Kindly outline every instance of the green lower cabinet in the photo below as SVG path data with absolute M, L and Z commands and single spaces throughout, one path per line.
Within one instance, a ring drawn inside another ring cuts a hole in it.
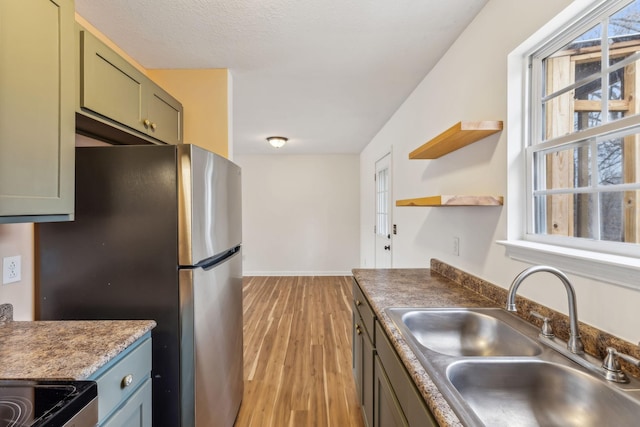
M 122 407 L 105 422 L 100 425 L 103 427 L 152 427 L 152 420 L 151 379 L 148 379 L 127 401 L 126 405 Z
M 361 322 L 356 310 L 353 309 L 352 340 L 352 367 L 356 390 L 358 397 L 358 401 L 362 406 L 363 394 L 363 387 L 362 383 L 363 377 L 363 338 L 360 323 Z
M 362 406 L 365 419 L 365 425 L 369 427 L 373 426 L 374 414 L 374 379 L 372 374 L 374 367 L 374 358 L 375 352 L 371 341 L 366 336 L 363 340 L 363 357 L 362 361 L 363 373 L 362 383 L 363 389 L 363 393 Z
M 374 352 L 373 345 L 365 329 L 364 323 L 361 318 L 355 306 L 353 312 L 353 331 L 352 340 L 353 371 L 359 402 L 361 406 L 364 420 L 365 427 L 373 427 L 373 364 Z
M 102 368 L 88 379 L 96 381 L 98 388 L 98 411 L 99 427 L 151 427 L 152 423 L 151 350 L 151 338 L 149 332 L 125 350 L 107 365 Z
M 374 427 L 406 427 L 409 425 L 406 420 L 391 384 L 381 364 L 379 357 L 375 356 L 374 381 L 374 390 L 375 402 L 374 406 L 375 410 L 374 417 Z
M 421 427 L 435 427 L 439 426 L 389 340 L 355 279 L 353 292 L 354 298 L 352 309 L 353 313 L 353 337 L 352 342 L 354 379 L 366 427 L 393 427 L 398 426 Z
M 376 319 L 375 328 L 376 351 L 377 355 L 376 360 L 379 360 L 384 372 L 388 378 L 390 385 L 400 407 L 406 423 L 401 425 L 429 427 L 437 427 L 438 424 L 426 404 L 422 396 L 417 389 L 415 384 L 400 359 L 397 353 L 387 337 L 378 321 Z M 381 427 L 385 424 L 380 424 Z

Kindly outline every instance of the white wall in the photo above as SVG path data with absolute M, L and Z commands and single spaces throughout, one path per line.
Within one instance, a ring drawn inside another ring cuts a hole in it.
M 33 258 L 34 248 L 33 243 L 34 239 L 33 224 L 27 223 L 25 224 L 4 224 L 0 225 L 0 267 L 1 269 L 3 257 L 17 256 L 21 256 L 21 281 L 4 285 L 0 284 L 0 303 L 10 303 L 14 307 L 14 320 L 33 320 L 34 308 L 33 299 L 34 295 Z
M 358 266 L 359 242 L 359 155 L 236 155 L 234 161 L 242 167 L 243 185 L 243 266 L 245 275 L 321 275 L 350 274 L 351 269 Z
M 373 187 L 367 184 L 374 172 L 374 162 L 393 147 L 393 198 L 401 199 L 441 194 L 488 194 L 507 195 L 507 131 L 502 132 L 436 160 L 408 160 L 408 153 L 460 120 L 502 120 L 507 121 L 507 55 L 569 4 L 569 0 L 491 0 L 360 155 L 361 204 L 361 266 L 372 266 L 374 254 L 373 233 L 374 216 L 369 206 L 373 206 Z M 393 211 L 393 221 L 398 227 L 398 234 L 393 237 L 393 267 L 428 267 L 430 258 L 437 258 L 500 286 L 507 288 L 515 276 L 528 265 L 508 258 L 503 247 L 494 242 L 507 237 L 507 211 L 506 206 L 499 208 L 474 208 L 470 207 L 438 208 L 395 207 Z M 640 292 L 575 276 L 570 276 L 576 288 L 580 320 L 634 342 L 640 340 L 640 331 L 634 323 L 640 300 Z M 522 294 L 562 312 L 567 312 L 567 298 L 563 287 L 543 275 L 531 277 L 520 289 Z M 460 256 L 452 255 L 452 242 L 454 235 L 460 238 Z

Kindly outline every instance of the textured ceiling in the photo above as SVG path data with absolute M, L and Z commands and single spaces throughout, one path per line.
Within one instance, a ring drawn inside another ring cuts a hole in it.
M 319 154 L 338 153 L 360 153 L 488 0 L 75 0 L 77 12 L 147 68 L 229 68 L 233 77 L 234 152 L 239 153 Z M 290 137 L 289 145 L 277 150 L 268 146 L 264 139 L 272 134 Z

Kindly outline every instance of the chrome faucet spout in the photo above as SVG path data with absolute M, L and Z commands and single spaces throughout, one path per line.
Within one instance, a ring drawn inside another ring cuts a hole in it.
M 575 354 L 580 354 L 584 353 L 584 347 L 579 333 L 577 311 L 576 295 L 573 287 L 566 275 L 556 268 L 548 266 L 533 266 L 521 272 L 513 281 L 509 289 L 507 297 L 506 309 L 513 312 L 517 311 L 515 300 L 516 293 L 519 287 L 526 278 L 535 273 L 540 272 L 547 272 L 556 276 L 563 284 L 567 293 L 569 309 L 570 331 L 570 337 L 567 343 L 567 347 L 569 351 Z

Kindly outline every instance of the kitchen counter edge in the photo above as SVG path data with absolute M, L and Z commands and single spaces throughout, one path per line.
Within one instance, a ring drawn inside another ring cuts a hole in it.
M 154 328 L 157 322 L 151 320 L 71 320 L 69 321 L 12 321 L 0 322 L 0 379 L 28 379 L 37 380 L 50 379 L 85 380 Z

